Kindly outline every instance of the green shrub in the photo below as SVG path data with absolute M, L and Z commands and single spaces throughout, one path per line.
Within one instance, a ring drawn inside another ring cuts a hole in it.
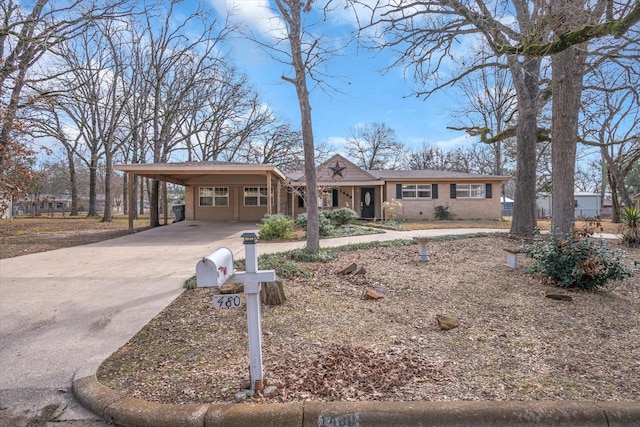
M 322 211 L 322 214 L 329 219 L 334 221 L 338 225 L 345 225 L 350 223 L 358 219 L 358 214 L 354 210 L 347 208 L 341 208 L 333 210 Z
M 319 230 L 320 237 L 326 237 L 330 235 L 333 228 L 334 228 L 332 224 L 330 219 L 325 216 L 325 211 L 320 211 L 318 216 Z M 295 223 L 300 227 L 306 230 L 308 218 L 306 213 L 302 213 L 297 216 Z
M 524 246 L 523 251 L 526 256 L 533 258 L 534 262 L 528 269 L 535 274 L 542 276 L 546 281 L 560 287 L 590 289 L 606 286 L 609 281 L 620 280 L 633 275 L 633 270 L 624 266 L 625 252 L 620 250 L 610 250 L 604 241 L 597 241 L 589 237 L 565 236 L 550 234 L 548 241 L 538 239 L 533 244 Z
M 262 219 L 259 225 L 260 225 L 259 238 L 263 240 L 284 239 L 290 239 L 294 236 L 293 231 L 295 223 L 291 218 L 285 215 L 279 214 L 272 215 L 266 214 Z
M 306 213 L 302 213 L 297 215 L 295 220 L 295 224 L 301 228 L 302 228 L 306 230 L 307 224 L 307 215 Z
M 622 209 L 619 214 L 621 220 L 623 224 L 622 227 L 622 233 L 623 235 L 622 240 L 625 245 L 630 246 L 640 246 L 640 210 L 636 207 L 630 206 Z
M 277 253 L 275 254 L 269 254 L 261 255 L 258 260 L 258 265 L 261 270 L 275 270 L 277 276 L 281 278 L 287 278 L 296 276 L 307 277 L 311 274 L 308 270 L 296 262 L 288 258 L 285 253 Z
M 434 218 L 437 220 L 449 220 L 453 219 L 453 213 L 448 209 L 451 209 L 447 206 L 437 205 L 439 206 L 435 206 Z
M 337 254 L 335 250 L 328 248 L 321 248 L 318 252 L 314 253 L 310 253 L 303 249 L 295 249 L 288 252 L 287 254 L 291 259 L 295 261 L 306 262 L 329 262 L 334 260 L 337 258 Z

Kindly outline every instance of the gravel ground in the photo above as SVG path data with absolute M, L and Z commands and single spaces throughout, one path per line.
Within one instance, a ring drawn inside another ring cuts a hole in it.
M 263 349 L 265 376 L 276 392 L 268 397 L 260 392 L 244 401 L 268 403 L 314 400 L 330 401 L 337 400 L 561 400 L 640 401 L 640 275 L 597 291 L 565 291 L 574 301 L 561 301 L 545 298 L 547 287 L 521 269 L 515 271 L 504 266 L 506 255 L 502 248 L 515 245 L 497 236 L 429 242 L 430 263 L 417 263 L 417 245 L 340 252 L 339 258 L 329 263 L 303 263 L 311 272 L 310 277 L 297 277 L 284 280 L 287 302 L 278 306 L 262 306 Z M 241 309 L 212 309 L 213 289 L 193 289 L 183 293 L 118 352 L 105 361 L 97 373 L 100 382 L 127 395 L 162 403 L 239 402 L 242 388 L 248 381 L 248 347 L 244 303 Z M 460 322 L 457 328 L 443 331 L 435 320 L 438 314 L 453 316 Z M 353 276 L 338 275 L 338 271 L 353 262 L 367 269 L 365 274 Z M 384 298 L 373 300 L 362 298 L 367 289 L 377 290 Z M 640 249 L 628 250 L 628 264 L 640 258 Z

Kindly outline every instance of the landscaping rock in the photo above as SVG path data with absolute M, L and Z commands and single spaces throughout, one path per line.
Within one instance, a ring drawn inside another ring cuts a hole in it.
M 278 391 L 276 386 L 270 385 L 271 386 L 267 386 L 263 391 L 263 395 L 268 398 L 277 395 Z
M 246 398 L 247 396 L 246 392 L 242 391 L 244 392 L 239 392 L 234 395 L 234 402 L 238 403 L 242 403 Z
M 360 266 L 358 266 L 355 270 L 351 272 L 351 275 L 362 275 L 366 273 L 366 269 L 364 267 Z
M 368 288 L 364 294 L 364 299 L 373 300 L 377 300 L 385 297 L 374 290 Z
M 441 330 L 448 330 L 453 329 L 459 326 L 459 324 L 458 320 L 454 317 L 449 316 L 445 315 L 437 315 L 436 318 L 437 321 L 439 326 L 440 326 Z
M 548 298 L 556 300 L 565 301 L 573 301 L 573 300 L 572 296 L 562 293 L 553 289 L 549 289 L 551 290 L 547 290 L 545 296 Z
M 337 272 L 337 274 L 342 275 L 344 275 L 352 273 L 357 268 L 357 264 L 355 263 L 353 263 L 349 265 L 341 270 Z

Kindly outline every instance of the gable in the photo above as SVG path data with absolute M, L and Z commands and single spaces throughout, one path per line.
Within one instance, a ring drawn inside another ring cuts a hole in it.
M 363 169 L 357 166 L 340 155 L 335 155 L 317 168 L 317 178 L 318 182 L 338 182 L 343 181 L 356 182 L 378 180 L 376 178 Z
M 363 169 L 338 154 L 336 154 L 316 168 L 316 176 L 318 185 L 322 186 L 331 185 L 353 185 L 379 183 L 383 182 Z M 301 174 L 294 180 L 301 183 L 305 182 L 304 174 Z M 289 176 L 292 178 L 291 173 Z

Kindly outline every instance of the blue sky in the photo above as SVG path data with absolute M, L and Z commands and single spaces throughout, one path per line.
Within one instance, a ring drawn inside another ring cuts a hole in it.
M 328 75 L 337 76 L 328 81 L 339 91 L 327 93 L 317 89 L 312 92 L 311 99 L 315 139 L 316 143 L 327 141 L 338 148 L 354 127 L 359 124 L 384 123 L 396 132 L 397 139 L 411 149 L 419 148 L 424 143 L 448 148 L 472 141 L 461 132 L 447 130 L 447 126 L 456 125 L 456 120 L 449 111 L 459 107 L 457 98 L 451 91 L 433 96 L 426 101 L 411 96 L 413 81 L 403 78 L 403 68 L 393 68 L 384 75 L 380 72 L 394 60 L 389 52 L 375 53 L 352 44 L 341 54 L 330 59 L 326 66 Z M 231 54 L 237 67 L 246 73 L 266 104 L 281 118 L 299 129 L 300 115 L 294 86 L 280 78 L 282 74 L 291 75 L 287 67 L 267 55 L 248 40 L 236 38 L 231 43 Z M 234 8 L 234 22 L 242 23 L 265 42 L 274 41 L 278 33 L 275 7 L 270 8 L 269 0 L 208 0 L 214 10 L 222 14 L 228 8 Z M 313 27 L 313 31 L 320 34 L 338 47 L 356 28 L 350 11 L 339 8 L 330 18 Z

